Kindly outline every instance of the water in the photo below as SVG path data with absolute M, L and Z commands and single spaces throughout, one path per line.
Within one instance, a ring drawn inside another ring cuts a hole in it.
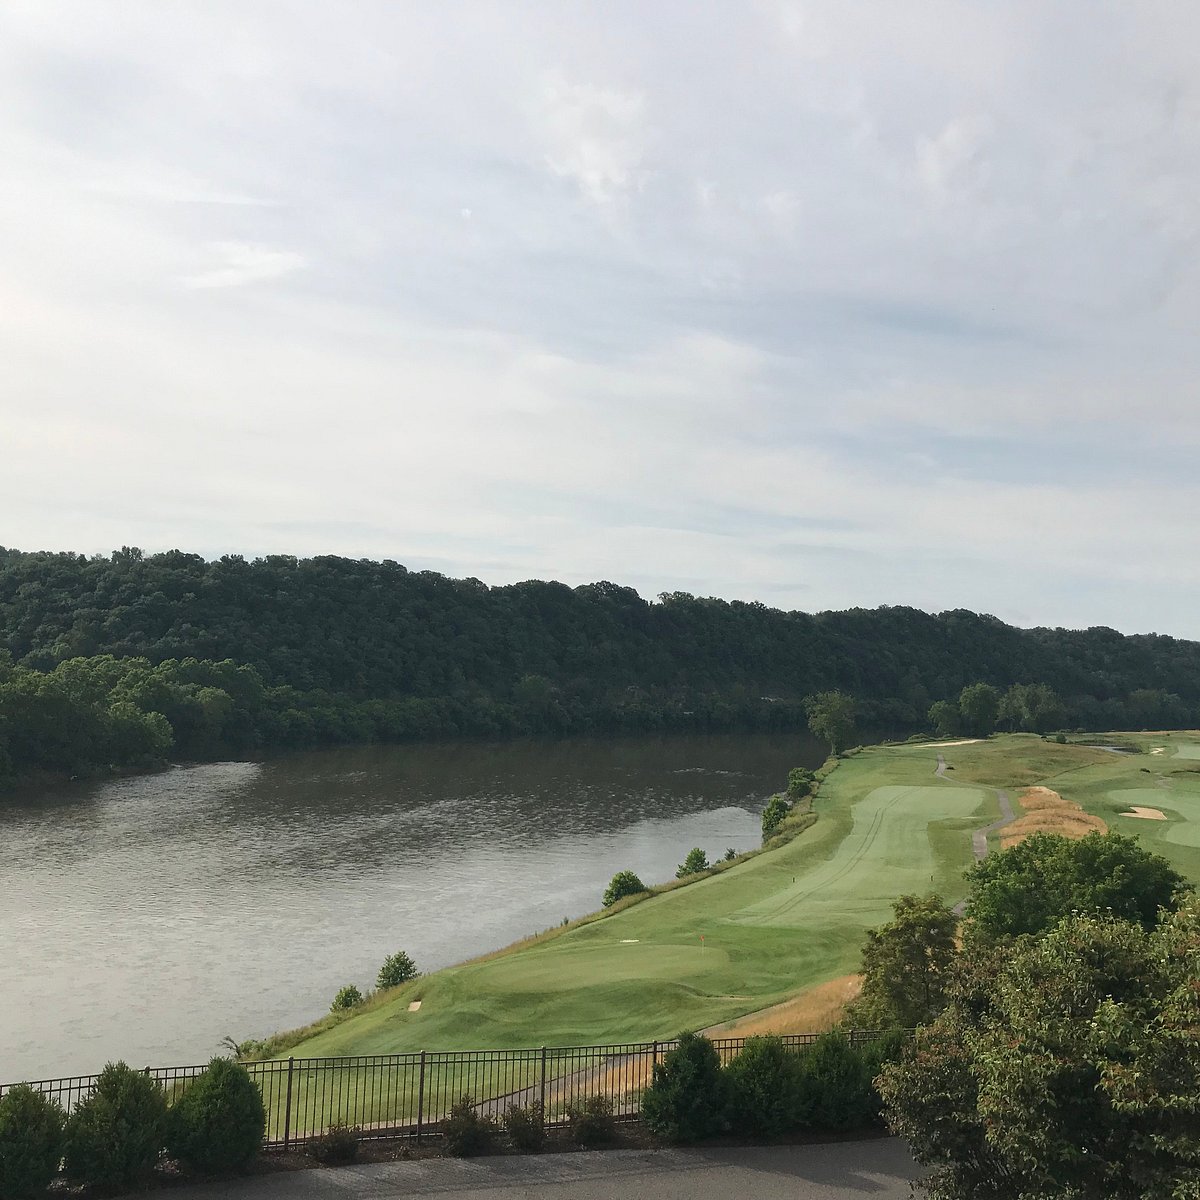
M 263 762 L 232 762 L 175 768 L 165 773 L 0 799 L 0 1082 L 90 1071 L 117 1057 L 139 1066 L 207 1061 L 224 1035 L 259 1037 L 321 1016 L 340 985 L 353 982 L 366 992 L 386 954 L 405 948 L 423 971 L 445 966 L 595 909 L 613 872 L 630 867 L 648 883 L 669 879 L 690 848 L 698 844 L 712 857 L 758 845 L 762 801 L 784 785 L 789 767 L 818 763 L 823 752 L 806 736 L 730 736 L 356 748 L 295 755 Z

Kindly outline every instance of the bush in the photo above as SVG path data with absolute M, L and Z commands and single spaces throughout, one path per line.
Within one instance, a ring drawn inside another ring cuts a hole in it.
M 535 1102 L 527 1107 L 521 1107 L 510 1103 L 503 1114 L 503 1124 L 506 1132 L 515 1148 L 523 1152 L 536 1153 L 543 1148 L 546 1138 L 546 1134 L 543 1109 L 540 1103 Z
M 613 1102 L 605 1095 L 592 1095 L 581 1100 L 570 1102 L 565 1110 L 572 1139 L 581 1148 L 591 1148 L 612 1143 L 616 1135 Z
M 795 1128 L 799 1122 L 797 1105 L 801 1061 L 797 1054 L 786 1049 L 779 1037 L 752 1037 L 747 1040 L 741 1053 L 725 1069 L 728 1086 L 729 1110 L 732 1125 L 742 1133 L 776 1136 Z
M 188 1165 L 205 1172 L 221 1172 L 243 1167 L 260 1151 L 266 1126 L 266 1115 L 261 1093 L 246 1068 L 226 1058 L 214 1058 L 205 1071 L 190 1084 L 170 1110 L 168 1126 L 167 1146 L 171 1154 Z
M 156 1164 L 166 1139 L 167 1108 L 161 1087 L 154 1079 L 122 1062 L 106 1065 L 87 1096 L 66 1122 L 64 1150 L 65 1171 L 69 1179 L 110 1191 L 127 1190 L 147 1176 Z
M 791 813 L 791 806 L 783 795 L 776 795 L 771 797 L 762 814 L 761 821 L 762 836 L 764 842 L 774 835 L 782 821 Z
M 62 1158 L 65 1115 L 58 1103 L 25 1083 L 11 1088 L 0 1100 L 0 1196 L 19 1200 L 40 1195 L 57 1173 Z
M 452 1155 L 458 1157 L 468 1157 L 486 1153 L 494 1147 L 499 1132 L 494 1118 L 477 1113 L 472 1097 L 464 1094 L 450 1109 L 449 1113 L 440 1126 L 446 1149 Z
M 344 1011 L 360 1005 L 363 1001 L 363 995 L 355 985 L 351 984 L 344 986 L 337 992 L 331 1005 L 330 1012 Z
M 309 1140 L 307 1148 L 309 1155 L 323 1165 L 344 1165 L 355 1161 L 358 1157 L 361 1130 L 357 1127 L 352 1127 L 341 1124 L 333 1124 L 322 1134 Z
M 693 1142 L 720 1132 L 726 1127 L 726 1079 L 722 1072 L 716 1049 L 708 1039 L 696 1033 L 680 1033 L 677 1047 L 665 1053 L 662 1063 L 654 1065 L 652 1082 L 643 1095 L 641 1109 L 642 1120 L 648 1130 L 657 1137 L 670 1142 Z
M 682 878 L 708 870 L 710 865 L 703 849 L 696 847 L 687 853 L 684 862 L 677 868 L 676 878 Z
M 403 951 L 399 951 L 386 958 L 377 975 L 376 985 L 379 990 L 395 987 L 416 978 L 418 974 L 417 968 L 408 954 Z
M 616 873 L 605 891 L 602 898 L 603 907 L 610 907 L 622 898 L 647 891 L 646 886 L 632 870 L 623 870 Z
M 793 800 L 799 799 L 811 793 L 815 777 L 813 771 L 799 767 L 790 769 L 788 777 L 787 795 Z
M 800 1057 L 800 1069 L 797 1081 L 797 1114 L 802 1127 L 821 1132 L 838 1132 L 862 1129 L 877 1120 L 880 1102 L 872 1081 L 876 1070 L 869 1065 L 865 1055 L 855 1048 L 842 1033 L 835 1031 L 824 1035 Z

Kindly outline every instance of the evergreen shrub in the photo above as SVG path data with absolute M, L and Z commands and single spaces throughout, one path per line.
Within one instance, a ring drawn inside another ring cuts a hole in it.
M 686 1032 L 679 1035 L 677 1046 L 666 1053 L 661 1063 L 655 1064 L 651 1084 L 643 1093 L 641 1109 L 642 1122 L 651 1133 L 662 1140 L 679 1143 L 694 1142 L 723 1131 L 726 1126 L 726 1079 L 721 1069 L 718 1054 L 711 1041 L 699 1034 Z
M 751 1037 L 746 1042 L 742 1051 L 725 1069 L 727 1081 L 730 1125 L 742 1133 L 751 1135 L 778 1136 L 798 1126 L 798 1087 L 802 1068 L 800 1055 L 786 1048 L 779 1037 Z
M 323 1165 L 346 1165 L 356 1160 L 359 1152 L 361 1129 L 337 1123 L 329 1126 L 324 1133 L 310 1140 L 307 1149 L 310 1156 Z
M 833 1031 L 825 1034 L 799 1056 L 800 1070 L 798 1074 L 796 1111 L 801 1127 L 821 1132 L 843 1132 L 867 1127 L 877 1120 L 880 1102 L 872 1081 L 877 1070 L 873 1069 L 867 1055 L 854 1046 L 842 1032 Z
M 213 1058 L 203 1073 L 193 1081 L 170 1110 L 167 1131 L 167 1147 L 171 1154 L 189 1166 L 204 1172 L 223 1172 L 245 1167 L 261 1149 L 266 1125 L 266 1114 L 260 1090 L 245 1067 L 226 1058 Z
M 57 1102 L 25 1083 L 9 1089 L 0 1100 L 0 1197 L 22 1200 L 40 1195 L 58 1172 L 62 1157 L 65 1114 Z
M 605 1095 L 592 1095 L 568 1104 L 566 1111 L 572 1141 L 582 1148 L 591 1148 L 612 1143 L 616 1135 L 615 1121 L 612 1101 Z
M 496 1122 L 492 1117 L 483 1115 L 478 1112 L 471 1096 L 464 1094 L 452 1105 L 448 1114 L 441 1122 L 440 1127 L 448 1153 L 456 1157 L 469 1157 L 484 1154 L 494 1147 L 498 1134 Z
M 106 1064 L 89 1093 L 68 1119 L 65 1130 L 64 1165 L 66 1176 L 74 1182 L 85 1183 L 105 1191 L 128 1190 L 148 1176 L 156 1164 L 165 1143 L 168 1111 L 161 1087 L 154 1079 L 122 1062 Z
M 546 1138 L 546 1133 L 542 1106 L 536 1102 L 524 1108 L 510 1102 L 503 1115 L 503 1126 L 515 1149 L 528 1153 L 536 1153 L 543 1149 Z

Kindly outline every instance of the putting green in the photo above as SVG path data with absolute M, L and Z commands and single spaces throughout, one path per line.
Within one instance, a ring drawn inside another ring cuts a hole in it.
M 892 786 L 877 787 L 852 807 L 853 827 L 830 860 L 799 877 L 797 882 L 727 917 L 729 923 L 797 927 L 845 920 L 878 911 L 881 900 L 885 904 L 900 894 L 929 891 L 935 866 L 934 851 L 928 834 L 931 821 L 968 817 L 979 810 L 986 797 L 980 789 L 943 786 Z
M 1170 788 L 1153 788 L 1127 789 L 1111 791 L 1109 795 L 1117 805 L 1128 808 L 1137 806 L 1158 809 L 1167 816 L 1168 822 L 1157 822 L 1136 818 L 1125 818 L 1128 825 L 1158 825 L 1157 838 L 1154 831 L 1138 829 L 1138 833 L 1150 840 L 1160 840 L 1176 845 L 1200 849 L 1200 789 L 1196 785 L 1176 780 Z M 1122 832 L 1133 832 L 1122 827 Z
M 1200 744 L 1194 743 L 1185 743 L 1178 746 L 1173 757 L 1191 760 L 1200 760 Z

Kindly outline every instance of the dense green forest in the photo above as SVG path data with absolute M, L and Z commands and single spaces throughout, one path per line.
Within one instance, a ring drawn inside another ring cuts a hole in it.
M 797 728 L 805 722 L 804 697 L 837 688 L 856 697 L 861 725 L 900 732 L 929 727 L 931 706 L 973 684 L 1041 684 L 1052 698 L 1029 716 L 1031 727 L 1140 728 L 1194 724 L 1200 719 L 1200 644 L 1157 635 L 1125 636 L 1113 630 L 1017 629 L 989 616 L 958 610 L 933 615 L 901 606 L 809 614 L 671 592 L 650 603 L 628 588 L 604 582 L 575 587 L 536 580 L 503 587 L 406 569 L 398 563 L 325 557 L 203 558 L 177 551 L 149 556 L 129 547 L 105 557 L 0 550 L 0 776 L 47 770 L 73 772 L 333 743 L 442 737 L 734 728 Z

